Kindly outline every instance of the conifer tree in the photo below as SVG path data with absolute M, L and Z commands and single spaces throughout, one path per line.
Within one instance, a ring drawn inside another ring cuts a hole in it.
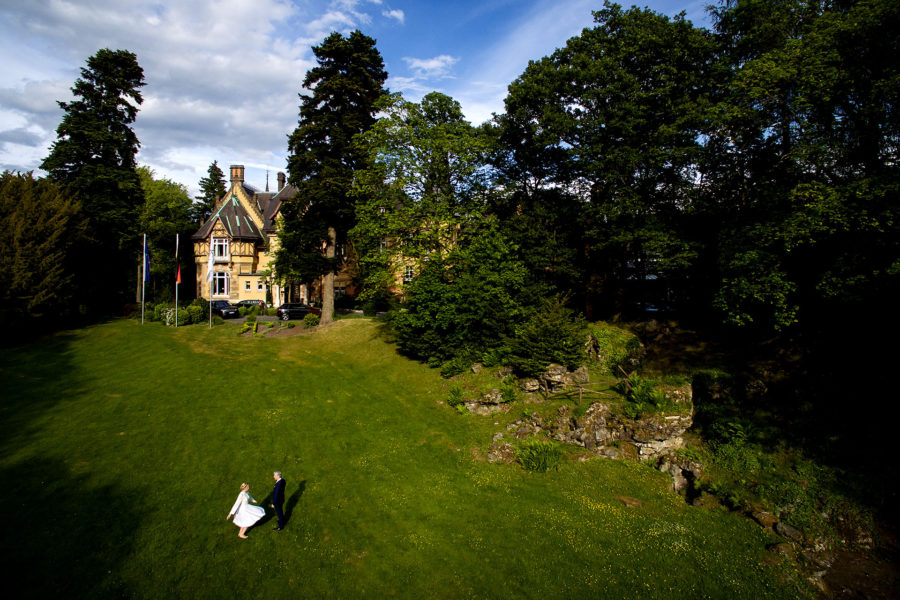
M 302 86 L 312 93 L 302 96 L 299 124 L 289 139 L 288 173 L 290 183 L 298 189 L 296 196 L 283 205 L 284 224 L 280 236 L 281 247 L 276 260 L 276 270 L 283 277 L 309 281 L 324 275 L 322 323 L 330 322 L 333 311 L 333 277 L 341 262 L 335 251 L 355 222 L 354 198 L 352 192 L 354 172 L 366 165 L 365 152 L 353 145 L 353 137 L 367 130 L 375 121 L 375 103 L 385 92 L 383 87 L 387 74 L 374 40 L 357 30 L 346 37 L 332 32 L 321 45 L 313 48 L 318 64 L 307 73 Z
M 195 197 L 196 201 L 192 207 L 192 219 L 199 225 L 203 224 L 211 215 L 216 203 L 226 193 L 226 185 L 224 175 L 216 160 L 212 162 L 208 169 L 207 176 L 200 179 L 199 183 L 201 195 Z
M 143 98 L 138 88 L 144 85 L 143 71 L 133 53 L 125 50 L 101 49 L 88 60 L 73 88 L 74 101 L 58 103 L 65 113 L 57 131 L 58 137 L 41 166 L 52 180 L 64 186 L 67 193 L 80 203 L 83 214 L 87 220 L 86 245 L 82 246 L 78 263 L 82 271 L 79 275 L 80 293 L 92 309 L 110 309 L 123 301 L 135 274 L 134 264 L 140 251 L 137 216 L 144 199 L 134 161 L 140 145 L 132 126 Z

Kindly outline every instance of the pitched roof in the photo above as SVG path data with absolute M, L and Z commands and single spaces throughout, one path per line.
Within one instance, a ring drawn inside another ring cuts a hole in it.
M 208 238 L 216 222 L 220 220 L 231 238 L 263 241 L 262 233 L 254 223 L 250 216 L 233 191 L 197 232 L 191 237 L 196 240 Z

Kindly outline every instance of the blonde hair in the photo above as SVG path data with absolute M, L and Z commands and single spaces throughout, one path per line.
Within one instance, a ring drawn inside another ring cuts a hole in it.
M 241 491 L 246 491 L 250 487 L 248 483 L 244 482 L 245 483 L 242 483 L 240 487 Z

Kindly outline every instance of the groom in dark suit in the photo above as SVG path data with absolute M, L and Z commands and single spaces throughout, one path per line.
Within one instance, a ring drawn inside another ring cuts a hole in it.
M 277 526 L 273 528 L 276 531 L 280 531 L 283 529 L 285 522 L 283 509 L 285 497 L 285 489 L 286 483 L 282 476 L 281 471 L 275 471 L 273 475 L 275 482 L 272 499 L 272 506 L 275 510 L 278 518 L 278 522 Z

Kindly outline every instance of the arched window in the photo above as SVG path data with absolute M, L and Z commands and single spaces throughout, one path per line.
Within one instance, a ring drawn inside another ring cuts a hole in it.
M 212 288 L 212 296 L 228 296 L 230 287 L 229 285 L 230 281 L 230 274 L 222 271 L 213 273 Z

